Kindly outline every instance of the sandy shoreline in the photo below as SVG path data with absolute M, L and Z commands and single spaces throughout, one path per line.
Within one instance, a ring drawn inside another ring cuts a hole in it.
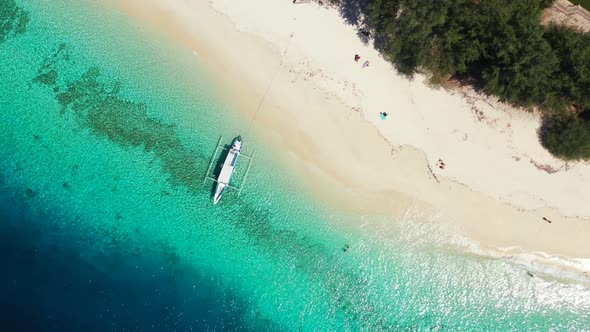
M 399 76 L 371 47 L 362 44 L 352 26 L 346 25 L 335 10 L 322 8 L 314 4 L 293 5 L 290 1 L 255 0 L 245 3 L 226 0 L 207 2 L 113 0 L 117 8 L 192 48 L 219 79 L 222 87 L 233 97 L 236 107 L 247 115 L 253 115 L 263 94 L 272 82 L 264 103 L 257 115 L 253 129 L 258 137 L 289 148 L 288 152 L 278 156 L 290 162 L 309 179 L 308 184 L 316 195 L 331 204 L 362 213 L 374 213 L 397 217 L 412 207 L 418 206 L 431 222 L 451 225 L 453 229 L 478 243 L 481 252 L 521 262 L 529 260 L 531 252 L 574 258 L 590 258 L 590 220 L 590 205 L 583 189 L 590 187 L 590 166 L 580 163 L 567 165 L 551 157 L 537 142 L 538 117 L 509 107 L 471 92 L 464 93 L 430 89 L 420 76 L 411 81 Z M 537 264 L 560 265 L 537 253 L 532 259 Z M 364 69 L 352 59 L 356 52 L 371 63 Z M 590 267 L 571 261 L 577 272 L 590 272 Z M 439 157 L 448 165 L 443 172 L 434 166 Z M 378 117 L 382 110 L 390 114 L 385 121 Z M 552 224 L 542 221 L 544 216 L 552 220 Z

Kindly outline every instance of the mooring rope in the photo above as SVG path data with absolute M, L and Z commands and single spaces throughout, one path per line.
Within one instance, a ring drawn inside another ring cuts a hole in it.
M 278 74 L 281 70 L 287 52 L 290 46 L 294 36 L 294 33 L 291 33 L 289 41 L 286 47 L 281 56 L 281 59 L 279 64 L 267 86 L 265 91 L 262 96 L 256 109 L 253 114 L 247 129 L 245 136 L 249 136 L 251 130 L 259 112 L 263 105 L 267 95 L 271 88 L 274 81 Z

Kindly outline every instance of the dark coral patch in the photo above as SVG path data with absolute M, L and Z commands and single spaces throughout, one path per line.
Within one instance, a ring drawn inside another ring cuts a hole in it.
M 34 78 L 34 82 L 46 85 L 56 85 L 58 76 L 57 71 L 53 70 L 41 74 Z
M 96 67 L 92 67 L 78 79 L 61 86 L 58 79 L 58 74 L 55 68 L 60 61 L 67 61 L 69 57 L 66 46 L 62 43 L 51 57 L 44 62 L 34 82 L 53 87 L 57 101 L 62 107 L 62 113 L 70 111 L 76 115 L 79 123 L 90 129 L 98 136 L 103 137 L 123 147 L 141 147 L 147 152 L 154 153 L 166 172 L 170 175 L 169 180 L 173 185 L 182 185 L 195 189 L 201 176 L 195 165 L 195 160 L 199 157 L 196 153 L 184 147 L 176 134 L 176 127 L 172 125 L 150 118 L 146 104 L 132 102 L 120 96 L 121 86 L 119 82 L 108 84 L 101 82 L 100 70 Z
M 18 6 L 15 0 L 0 0 L 0 43 L 1 43 L 15 36 L 26 32 L 26 28 L 30 20 L 28 13 L 25 10 Z
M 154 153 L 164 170 L 170 175 L 169 180 L 173 185 L 183 185 L 194 189 L 202 176 L 195 166 L 195 160 L 199 157 L 196 153 L 184 147 L 176 134 L 176 127 L 149 117 L 147 106 L 143 103 L 132 102 L 121 97 L 121 85 L 119 81 L 109 84 L 101 82 L 101 74 L 99 68 L 93 67 L 87 70 L 79 79 L 68 82 L 60 81 L 58 67 L 70 60 L 70 47 L 62 42 L 46 60 L 41 65 L 33 82 L 53 88 L 56 99 L 61 106 L 62 114 L 68 111 L 72 112 L 77 116 L 78 123 L 90 129 L 98 136 L 103 137 L 123 147 L 141 147 L 147 152 Z
M 55 50 L 49 58 L 45 59 L 41 67 L 37 70 L 37 76 L 33 80 L 34 83 L 50 86 L 54 86 L 54 92 L 59 92 L 58 79 L 58 73 L 56 69 L 57 63 L 69 61 L 69 51 L 67 46 L 65 43 L 61 43 Z
M 35 191 L 30 188 L 27 188 L 25 191 L 24 195 L 27 199 L 31 199 L 36 197 L 38 194 L 39 193 Z

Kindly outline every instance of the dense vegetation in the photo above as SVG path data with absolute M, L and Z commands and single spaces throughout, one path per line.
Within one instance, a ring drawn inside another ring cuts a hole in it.
M 585 8 L 585 9 L 590 10 L 590 0 L 572 0 L 569 2 L 580 5 Z
M 488 94 L 497 95 L 501 100 L 528 108 L 536 108 L 545 114 L 547 123 L 540 132 L 542 143 L 555 155 L 569 159 L 590 158 L 590 132 L 590 121 L 580 115 L 584 109 L 590 107 L 590 34 L 563 27 L 540 25 L 542 10 L 551 5 L 552 0 L 423 0 L 369 0 L 365 3 L 343 0 L 335 0 L 341 5 L 345 16 L 356 13 L 363 28 L 373 33 L 377 45 L 386 57 L 392 61 L 401 73 L 409 75 L 419 72 L 428 73 L 434 83 L 442 83 L 452 78 L 471 84 Z M 356 11 L 346 7 L 355 6 Z
M 583 117 L 575 116 L 562 116 L 554 115 L 546 118 L 542 130 L 546 132 L 541 135 L 543 145 L 557 156 L 569 159 L 577 158 L 580 156 L 590 156 L 590 121 L 584 120 Z

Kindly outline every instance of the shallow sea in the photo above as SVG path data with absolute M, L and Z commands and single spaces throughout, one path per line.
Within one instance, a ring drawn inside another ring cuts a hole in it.
M 402 216 L 356 216 L 342 213 L 315 200 L 294 174 L 286 174 L 281 160 L 274 158 L 270 144 L 254 136 L 245 138 L 245 149 L 258 151 L 242 196 L 230 193 L 215 207 L 210 200 L 212 185 L 201 183 L 220 134 L 228 145 L 246 121 L 219 96 L 196 55 L 94 0 L 0 1 L 0 39 L 0 330 L 5 331 L 262 331 L 571 331 L 590 330 L 590 291 L 586 286 L 529 276 L 525 270 L 502 261 L 464 253 L 455 246 L 437 242 L 436 229 L 413 221 L 428 218 L 413 210 Z M 354 224 L 381 224 L 382 232 L 354 231 Z M 244 176 L 244 166 L 237 173 L 238 182 Z

